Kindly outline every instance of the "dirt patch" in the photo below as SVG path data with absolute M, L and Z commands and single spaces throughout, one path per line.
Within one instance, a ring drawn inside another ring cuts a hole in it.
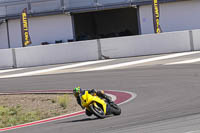
M 80 106 L 77 104 L 76 100 L 73 95 L 69 94 L 25 94 L 21 95 L 0 95 L 0 127 L 12 126 L 17 124 L 21 124 L 27 122 L 43 119 L 56 116 L 70 113 L 82 110 Z M 19 114 L 24 114 L 24 118 L 25 114 L 27 114 L 27 116 L 33 115 L 33 118 L 32 116 L 30 121 L 25 118 L 22 119 L 26 119 L 26 121 L 21 121 L 17 119 L 21 119 L 16 115 L 21 115 Z M 5 124 L 6 122 L 7 121 L 15 117 L 16 117 L 16 121 L 20 121 L 21 122 L 16 122 L 9 124 Z

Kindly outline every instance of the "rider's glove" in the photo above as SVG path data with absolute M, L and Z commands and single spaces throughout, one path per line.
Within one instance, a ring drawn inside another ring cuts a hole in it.
M 93 89 L 89 90 L 90 95 L 91 94 L 94 94 L 98 92 L 94 89 Z

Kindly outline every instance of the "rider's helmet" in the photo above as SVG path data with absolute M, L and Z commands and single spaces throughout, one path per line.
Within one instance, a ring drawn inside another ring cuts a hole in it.
M 73 89 L 73 93 L 75 97 L 78 97 L 82 90 L 79 86 Z

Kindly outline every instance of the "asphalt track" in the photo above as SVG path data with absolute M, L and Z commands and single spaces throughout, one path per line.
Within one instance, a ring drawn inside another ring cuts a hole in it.
M 111 117 L 101 120 L 94 118 L 96 117 L 89 118 L 84 115 L 52 122 L 9 131 L 5 132 L 12 133 L 86 133 L 121 133 L 119 132 L 128 133 L 136 132 L 141 133 L 157 132 L 155 133 L 167 133 L 171 132 L 178 133 L 198 133 L 193 131 L 200 130 L 200 75 L 200 64 L 189 64 L 185 65 L 180 65 L 160 66 L 162 65 L 140 67 L 114 70 L 99 71 L 76 73 L 71 73 L 48 75 L 27 77 L 23 77 L 4 79 L 0 79 L 0 89 L 1 91 L 49 89 L 55 89 L 72 88 L 75 86 L 79 85 L 84 88 L 95 88 L 113 90 L 121 90 L 133 92 L 137 94 L 137 98 L 125 104 L 121 105 L 122 111 L 121 116 Z

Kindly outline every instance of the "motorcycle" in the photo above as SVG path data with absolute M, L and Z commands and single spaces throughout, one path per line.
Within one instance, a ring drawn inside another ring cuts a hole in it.
M 106 116 L 113 115 L 119 115 L 121 114 L 121 110 L 119 106 L 113 102 L 110 102 L 105 99 L 103 99 L 97 96 L 95 92 L 92 96 L 92 94 L 88 93 L 88 91 L 84 91 L 83 95 L 82 93 L 81 96 L 81 103 L 83 107 L 84 107 L 93 114 L 97 117 L 102 119 L 106 117 Z

